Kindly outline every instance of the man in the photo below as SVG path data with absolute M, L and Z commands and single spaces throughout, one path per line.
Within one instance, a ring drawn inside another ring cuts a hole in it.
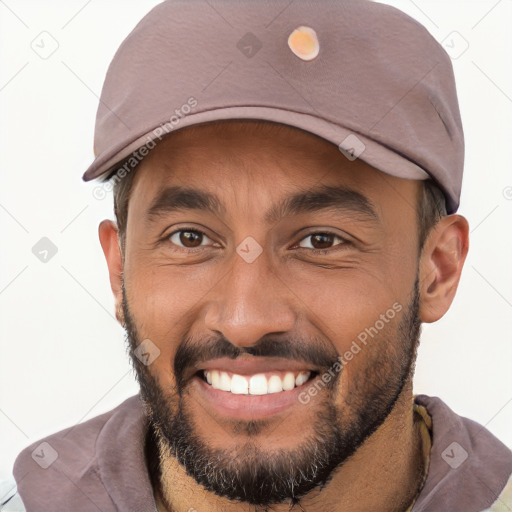
M 95 136 L 96 158 L 83 179 L 107 179 L 114 189 L 116 221 L 103 221 L 98 232 L 109 270 L 118 321 L 125 327 L 141 393 L 107 413 L 33 444 L 18 456 L 13 470 L 26 511 L 210 511 L 297 510 L 460 511 L 505 510 L 510 500 L 511 451 L 483 427 L 454 413 L 440 399 L 412 393 L 412 376 L 422 322 L 437 322 L 451 306 L 468 249 L 468 224 L 458 211 L 465 148 L 450 58 L 424 28 L 396 9 L 368 1 L 208 2 L 168 0 L 150 12 L 122 44 L 109 69 L 101 97 Z M 240 37 L 234 41 L 226 23 L 240 28 Z

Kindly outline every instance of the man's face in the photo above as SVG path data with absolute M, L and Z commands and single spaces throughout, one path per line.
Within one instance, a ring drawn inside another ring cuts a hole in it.
M 231 122 L 219 130 L 210 125 L 178 132 L 155 148 L 137 170 L 130 198 L 123 272 L 123 310 L 135 368 L 161 442 L 205 488 L 227 498 L 257 504 L 275 503 L 302 496 L 323 482 L 386 420 L 410 379 L 419 332 L 418 295 L 417 182 L 388 177 L 360 161 L 349 162 L 334 145 L 293 128 Z M 160 353 L 147 367 L 132 352 L 144 340 L 150 354 Z M 207 202 L 203 194 L 216 198 Z

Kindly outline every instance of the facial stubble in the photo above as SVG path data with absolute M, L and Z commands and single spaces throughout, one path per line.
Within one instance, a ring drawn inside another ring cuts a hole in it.
M 351 389 L 343 392 L 343 407 L 335 404 L 339 374 L 324 391 L 323 400 L 317 400 L 311 415 L 311 429 L 293 450 L 268 450 L 264 448 L 267 437 L 286 428 L 286 417 L 274 424 L 265 420 L 233 423 L 230 436 L 242 437 L 243 442 L 228 450 L 212 447 L 199 435 L 191 416 L 187 383 L 177 377 L 175 389 L 162 389 L 155 375 L 134 355 L 134 350 L 141 342 L 123 285 L 123 306 L 124 320 L 131 357 L 148 414 L 150 427 L 159 447 L 160 458 L 174 457 L 194 480 L 208 491 L 226 499 L 264 507 L 287 502 L 293 505 L 313 490 L 325 486 L 332 477 L 336 468 L 341 467 L 386 419 L 393 409 L 406 384 L 413 374 L 421 327 L 419 315 L 419 287 L 417 278 L 411 298 L 394 333 L 388 333 L 385 339 L 372 339 L 371 343 L 379 343 L 383 349 L 378 351 L 361 348 L 366 354 L 366 362 L 354 377 Z M 177 349 L 174 361 L 186 361 L 190 351 L 199 357 L 202 345 L 191 345 L 185 340 Z M 209 346 L 214 346 L 217 354 L 235 358 L 238 349 L 224 339 L 213 341 Z M 266 340 L 265 356 L 284 357 L 283 346 L 292 347 L 292 343 L 270 343 Z M 297 348 L 292 348 L 289 357 L 297 357 Z M 332 360 L 332 354 L 325 353 L 323 361 Z M 173 373 L 184 374 L 179 365 Z

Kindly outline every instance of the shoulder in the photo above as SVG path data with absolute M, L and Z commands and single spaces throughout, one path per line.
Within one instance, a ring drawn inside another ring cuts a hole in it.
M 129 398 L 112 410 L 97 416 L 89 420 L 47 436 L 31 444 L 21 451 L 14 462 L 13 473 L 17 486 L 17 490 L 27 510 L 59 510 L 57 503 L 74 504 L 74 510 L 90 510 L 91 500 L 104 511 L 115 510 L 108 492 L 103 484 L 99 461 L 117 434 L 128 436 L 126 432 L 132 425 L 142 425 L 144 412 L 139 394 Z
M 65 456 L 68 464 L 72 461 L 81 460 L 89 457 L 94 447 L 99 434 L 107 423 L 118 417 L 122 418 L 140 409 L 140 400 L 138 394 L 127 399 L 112 410 L 75 425 L 52 434 L 32 443 L 21 451 L 14 463 L 14 475 L 17 481 L 16 475 L 29 459 L 40 467 L 45 469 L 52 465 L 60 456 Z
M 482 425 L 470 419 L 458 415 L 439 398 L 425 395 L 417 395 L 414 402 L 425 407 L 432 420 L 432 443 L 430 455 L 430 461 L 427 478 L 413 510 L 417 512 L 426 512 L 444 509 L 456 512 L 461 511 L 466 512 L 487 510 L 504 490 L 512 472 L 512 451 Z
M 508 512 L 512 510 L 512 475 L 508 481 L 504 488 L 491 507 L 482 512 Z

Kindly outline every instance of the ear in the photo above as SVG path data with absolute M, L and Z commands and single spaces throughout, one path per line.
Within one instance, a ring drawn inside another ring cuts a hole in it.
M 454 298 L 464 263 L 469 247 L 469 228 L 467 220 L 459 215 L 449 215 L 441 219 L 431 231 L 423 248 L 420 260 L 420 317 L 423 322 L 430 323 L 439 320 L 449 308 Z
M 124 319 L 122 305 L 122 281 L 123 263 L 119 240 L 119 235 L 117 225 L 112 220 L 103 220 L 99 226 L 99 236 L 101 245 L 106 259 L 109 272 L 111 288 L 115 299 L 116 317 L 120 324 L 124 326 Z

